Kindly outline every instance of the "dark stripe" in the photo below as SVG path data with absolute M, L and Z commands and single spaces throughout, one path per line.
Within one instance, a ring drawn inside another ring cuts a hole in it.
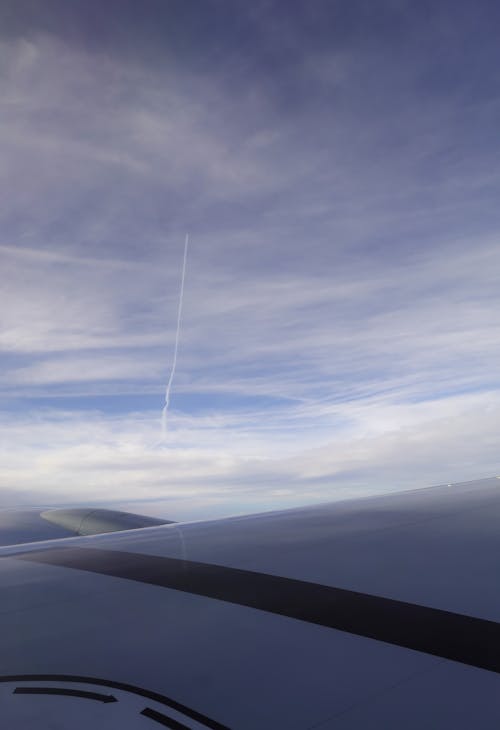
M 116 702 L 117 701 L 115 697 L 111 695 L 106 695 L 98 693 L 66 688 L 33 687 L 16 687 L 13 692 L 13 694 L 46 695 L 53 695 L 68 696 L 100 701 L 104 703 Z
M 140 714 L 151 719 L 160 724 L 173 730 L 190 730 L 187 726 L 173 719 L 150 708 L 145 708 Z
M 100 678 L 75 675 L 53 674 L 19 674 L 15 675 L 4 675 L 0 676 L 0 682 L 17 682 L 26 681 L 33 682 L 37 681 L 64 682 L 72 682 L 82 684 L 88 684 L 99 685 L 138 695 L 158 703 L 166 706 L 179 712 L 212 730 L 230 730 L 230 728 L 172 699 L 165 695 L 126 683 Z
M 500 673 L 500 623 L 432 608 L 328 586 L 244 570 L 170 558 L 117 551 L 72 547 L 27 552 L 14 556 L 22 560 L 68 567 L 155 585 L 224 601 L 343 631 Z

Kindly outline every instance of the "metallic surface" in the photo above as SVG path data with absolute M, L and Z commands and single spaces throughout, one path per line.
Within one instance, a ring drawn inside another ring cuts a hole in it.
M 41 512 L 41 517 L 45 520 L 80 535 L 92 535 L 168 524 L 172 521 L 120 511 L 104 509 L 72 508 L 74 509 L 52 509 Z
M 0 549 L 1 620 L 0 675 L 88 678 L 75 689 L 100 694 L 105 690 L 89 683 L 92 678 L 139 687 L 164 696 L 214 722 L 230 728 L 450 728 L 498 728 L 500 721 L 500 675 L 493 671 L 326 625 L 295 616 L 292 593 L 286 597 L 293 610 L 278 613 L 259 606 L 180 588 L 119 575 L 112 557 L 121 552 L 117 563 L 129 572 L 137 554 L 136 571 L 146 570 L 149 556 L 173 560 L 189 582 L 193 577 L 193 562 L 219 568 L 255 574 L 286 580 L 322 586 L 415 606 L 415 637 L 422 631 L 418 607 L 490 623 L 496 633 L 500 620 L 500 480 L 492 479 L 311 508 L 215 521 L 174 525 Z M 36 727 L 54 727 L 70 714 L 72 727 L 160 727 L 154 716 L 161 713 L 187 728 L 204 727 L 194 718 L 123 692 L 111 703 L 74 696 L 15 694 L 16 681 L 0 682 L 0 706 L 8 728 L 25 727 L 36 717 Z M 63 548 L 96 562 L 92 571 L 39 558 L 43 550 L 58 552 Z M 248 584 L 259 602 L 268 577 Z M 354 621 L 364 623 L 369 606 L 357 606 Z M 491 656 L 500 656 L 497 638 L 490 638 Z M 69 688 L 69 684 L 47 683 L 42 686 Z
M 16 545 L 25 543 L 59 539 L 79 535 L 97 534 L 134 529 L 171 523 L 169 521 L 115 510 L 80 508 L 54 509 L 47 510 L 33 509 L 11 510 L 0 511 L 0 546 Z

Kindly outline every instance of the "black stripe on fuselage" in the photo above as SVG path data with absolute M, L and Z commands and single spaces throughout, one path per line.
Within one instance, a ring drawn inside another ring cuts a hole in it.
M 14 694 L 23 695 L 38 695 L 61 696 L 66 696 L 86 699 L 98 701 L 105 703 L 111 703 L 117 701 L 115 697 L 111 695 L 105 695 L 101 693 L 91 692 L 75 689 L 55 687 L 16 687 L 13 692 Z
M 162 713 L 160 713 L 150 708 L 145 708 L 140 714 L 172 730 L 191 730 L 187 726 Z
M 70 547 L 27 552 L 13 556 L 18 559 L 82 570 L 150 584 L 223 601 L 350 633 L 500 673 L 500 624 L 487 620 L 368 594 L 277 576 L 210 564 L 164 557 L 100 549 Z

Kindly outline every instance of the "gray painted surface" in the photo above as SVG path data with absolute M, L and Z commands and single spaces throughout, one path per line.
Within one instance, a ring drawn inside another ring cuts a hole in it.
M 231 728 L 251 729 L 362 728 L 497 728 L 500 724 L 500 675 L 402 647 L 211 598 L 116 577 L 16 559 L 17 548 L 0 549 L 1 608 L 0 674 L 78 675 L 129 683 L 166 695 Z M 215 521 L 173 525 L 63 541 L 55 543 L 178 558 L 184 562 L 188 580 L 191 560 L 321 583 L 500 622 L 500 481 L 493 479 L 306 509 Z M 27 727 L 34 717 L 38 728 L 58 726 L 71 716 L 71 727 L 154 728 L 155 722 L 138 714 L 142 703 L 121 696 L 116 703 L 104 704 L 81 699 L 15 696 L 13 682 L 0 685 L 0 704 L 8 727 Z M 176 720 L 193 729 L 203 726 L 177 715 Z M 21 548 L 25 552 L 53 546 L 49 542 Z
M 121 511 L 102 509 L 74 508 L 76 509 L 52 509 L 41 512 L 41 517 L 46 520 L 78 535 L 92 535 L 169 524 L 171 521 Z
M 82 508 L 74 509 L 54 509 L 42 511 L 38 509 L 0 511 L 0 546 L 7 546 L 49 540 L 54 540 L 81 535 L 98 534 L 168 524 L 170 521 L 113 510 Z
M 0 546 L 4 546 L 43 540 L 49 540 L 70 537 L 75 535 L 74 531 L 67 529 L 60 525 L 52 524 L 41 518 L 40 510 L 36 509 L 31 509 L 27 510 L 14 510 L 0 511 Z

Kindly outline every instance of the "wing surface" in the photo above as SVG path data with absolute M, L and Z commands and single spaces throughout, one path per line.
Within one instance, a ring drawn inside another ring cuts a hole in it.
M 170 521 L 163 520 L 116 510 L 83 508 L 68 508 L 64 509 L 49 509 L 45 510 L 35 509 L 6 510 L 0 511 L 0 546 L 14 545 L 30 542 L 36 542 L 59 539 L 79 535 L 86 535 L 135 529 L 162 524 L 169 524 Z
M 176 524 L 111 534 L 54 541 L 1 549 L 0 706 L 8 727 L 58 727 L 71 718 L 71 727 L 142 728 L 304 728 L 498 728 L 500 721 L 500 480 L 491 479 L 310 508 L 203 522 Z

